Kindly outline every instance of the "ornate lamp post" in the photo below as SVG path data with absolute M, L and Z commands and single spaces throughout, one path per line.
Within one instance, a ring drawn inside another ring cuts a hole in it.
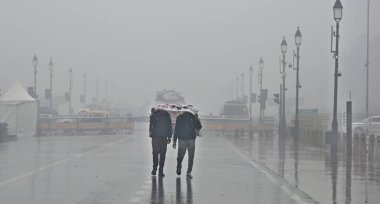
M 295 138 L 297 138 L 298 140 L 299 134 L 299 120 L 298 116 L 299 106 L 299 90 L 300 86 L 299 79 L 299 48 L 301 44 L 302 39 L 302 35 L 299 29 L 299 27 L 297 27 L 297 30 L 295 34 L 295 43 L 297 48 L 297 52 L 296 56 L 297 60 L 296 75 L 296 101 L 295 120 Z
M 241 77 L 242 89 L 242 100 L 244 100 L 244 73 L 241 73 Z
M 333 111 L 332 132 L 332 142 L 331 146 L 333 151 L 335 151 L 337 147 L 338 130 L 337 113 L 337 104 L 338 84 L 338 77 L 342 76 L 341 75 L 338 71 L 338 67 L 339 49 L 339 36 L 340 38 L 339 31 L 339 22 L 341 21 L 342 17 L 342 12 L 343 8 L 341 3 L 340 0 L 336 0 L 336 1 L 333 7 L 334 19 L 336 22 L 336 33 L 335 37 L 336 39 L 336 44 L 335 51 L 331 50 L 334 54 L 335 62 L 334 85 L 334 104 Z
M 72 108 L 72 99 L 71 101 L 72 95 L 72 77 L 73 71 L 71 67 L 70 66 L 69 73 L 69 114 L 71 115 L 73 113 Z
M 99 82 L 98 78 L 96 78 L 95 83 L 95 104 L 99 103 L 98 102 L 98 96 L 99 86 Z
M 86 79 L 87 75 L 85 73 L 83 76 L 84 87 L 82 88 L 84 88 L 83 91 L 83 100 L 84 108 L 86 108 Z
M 252 119 L 252 84 L 253 72 L 253 68 L 251 65 L 249 69 L 250 83 L 250 94 L 249 101 L 250 99 L 249 104 L 250 104 L 249 107 L 249 117 L 251 121 Z
M 237 77 L 236 80 L 236 99 L 239 100 L 239 77 Z
M 52 106 L 53 91 L 52 91 L 53 75 L 53 65 L 54 67 L 53 63 L 52 58 L 51 56 L 49 65 L 50 79 L 50 91 L 49 89 L 50 93 L 50 105 L 49 103 L 50 113 L 51 113 L 53 107 Z
M 366 117 L 369 117 L 369 18 L 370 4 L 370 0 L 368 0 L 367 5 L 367 51 L 366 62 L 365 66 L 367 71 L 366 80 Z
M 262 58 L 262 56 L 259 61 L 260 74 L 259 76 L 260 82 L 259 80 L 260 86 L 260 116 L 259 114 L 260 119 L 259 119 L 261 123 L 261 120 L 264 115 L 264 105 L 265 101 L 264 101 L 262 85 L 263 77 L 262 73 L 263 69 L 264 62 Z
M 282 109 L 280 125 L 281 125 L 281 131 L 283 135 L 286 135 L 286 124 L 285 105 L 286 107 L 285 98 L 286 86 L 285 82 L 286 74 L 285 68 L 286 66 L 285 55 L 287 51 L 287 43 L 285 39 L 285 37 L 284 36 L 281 45 L 281 51 L 283 55 L 282 65 L 283 65 L 281 73 L 282 75 Z

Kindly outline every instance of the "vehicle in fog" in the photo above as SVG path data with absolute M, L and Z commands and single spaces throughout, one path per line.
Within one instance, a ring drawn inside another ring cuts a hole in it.
M 181 94 L 181 93 L 172 89 L 173 90 L 169 90 L 165 89 L 161 91 L 159 91 L 157 92 L 155 101 L 155 105 L 162 104 L 176 104 L 185 105 L 186 103 L 184 98 Z
M 248 119 L 249 117 L 249 112 L 246 103 L 242 101 L 236 100 L 229 100 L 231 101 L 226 101 L 221 110 L 221 114 L 220 115 L 225 118 L 231 118 L 244 119 Z

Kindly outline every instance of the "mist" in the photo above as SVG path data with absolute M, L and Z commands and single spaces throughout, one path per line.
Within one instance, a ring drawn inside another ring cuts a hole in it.
M 269 89 L 269 100 L 273 100 L 273 93 L 279 92 L 280 76 L 279 70 L 280 44 L 284 35 L 288 43 L 287 61 L 293 64 L 294 34 L 299 25 L 303 38 L 300 53 L 301 108 L 317 108 L 324 112 L 332 112 L 334 63 L 330 49 L 330 29 L 334 22 L 332 8 L 334 1 L 303 1 L 299 0 L 218 1 L 214 0 L 192 1 L 124 1 L 120 0 L 106 1 L 83 0 L 49 1 L 45 0 L 27 1 L 2 0 L 0 11 L 0 24 L 2 29 L 0 41 L 0 64 L 2 72 L 0 76 L 0 85 L 2 95 L 17 78 L 25 87 L 33 86 L 33 67 L 32 60 L 35 53 L 38 57 L 37 94 L 43 97 L 44 91 L 49 85 L 49 61 L 51 56 L 54 64 L 53 95 L 63 97 L 68 88 L 68 69 L 72 67 L 74 75 L 73 104 L 74 111 L 82 108 L 78 97 L 83 91 L 83 74 L 87 74 L 87 101 L 91 101 L 95 94 L 95 79 L 99 80 L 99 99 L 106 98 L 116 104 L 123 104 L 135 111 L 144 112 L 148 105 L 153 103 L 156 91 L 164 89 L 174 89 L 180 91 L 187 102 L 196 105 L 202 114 L 218 114 L 224 101 L 231 98 L 231 86 L 241 74 L 245 73 L 245 93 L 248 94 L 248 69 L 252 65 L 254 69 L 253 86 L 254 92 L 258 92 L 258 62 L 262 55 L 264 62 L 263 87 Z M 344 8 L 341 24 L 340 58 L 339 111 L 343 109 L 344 102 L 351 91 L 357 111 L 362 111 L 365 97 L 366 9 L 366 1 L 342 0 Z M 370 85 L 370 104 L 371 112 L 379 112 L 380 108 L 376 103 L 379 99 L 376 89 L 380 85 L 376 78 L 379 74 L 379 61 L 376 57 L 380 50 L 380 26 L 374 19 L 380 19 L 380 3 L 372 0 L 370 18 L 370 66 L 371 70 Z M 295 95 L 295 71 L 287 69 L 288 101 Z M 104 89 L 108 84 L 108 92 Z

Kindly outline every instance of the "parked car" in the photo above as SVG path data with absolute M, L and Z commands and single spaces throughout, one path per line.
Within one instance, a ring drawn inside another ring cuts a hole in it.
M 374 135 L 380 135 L 380 116 L 372 116 L 367 118 L 366 118 L 359 122 L 352 123 L 352 128 L 354 135 L 358 135 L 361 136 L 365 135 L 369 136 Z

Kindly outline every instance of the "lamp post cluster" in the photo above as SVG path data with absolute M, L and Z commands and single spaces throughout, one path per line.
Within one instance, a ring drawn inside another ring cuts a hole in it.
M 244 95 L 244 90 L 245 76 L 246 76 L 244 72 L 241 73 L 241 75 L 231 82 L 232 98 L 242 102 L 248 102 L 249 104 L 249 120 L 252 120 L 252 103 L 255 103 L 256 99 L 256 95 L 253 92 L 253 81 L 254 69 L 252 65 L 251 65 L 248 70 L 249 80 L 249 96 Z M 260 57 L 259 64 L 258 80 L 259 86 L 259 90 L 260 94 L 261 95 L 257 96 L 259 103 L 260 107 L 259 120 L 264 116 L 265 104 L 267 96 L 266 95 L 263 90 L 263 75 L 264 61 L 262 57 Z M 240 94 L 239 92 L 240 90 L 241 92 Z M 240 88 L 241 85 L 241 90 Z M 241 93 L 241 97 L 240 96 Z
M 275 102 L 280 105 L 279 112 L 279 133 L 282 137 L 287 135 L 286 120 L 286 93 L 287 89 L 286 84 L 286 67 L 287 63 L 285 59 L 285 55 L 287 51 L 287 42 L 284 36 L 281 43 L 281 49 L 282 57 L 280 71 L 281 76 L 282 80 L 282 83 L 280 87 L 280 94 L 274 94 L 275 98 Z M 301 87 L 299 80 L 299 51 L 302 40 L 302 35 L 299 28 L 298 26 L 295 35 L 295 43 L 297 50 L 295 56 L 297 59 L 297 64 L 293 65 L 296 72 L 296 106 L 295 110 L 294 131 L 294 137 L 297 138 L 299 137 L 299 117 L 298 119 L 299 113 L 299 90 Z M 291 65 L 288 66 L 291 67 Z
M 49 78 L 49 88 L 45 90 L 45 97 L 47 101 L 48 99 L 48 104 L 49 112 L 52 112 L 53 108 L 53 95 L 54 73 L 54 66 L 53 59 L 51 56 L 48 64 Z M 73 114 L 72 102 L 73 84 L 73 69 L 70 67 L 68 71 L 69 82 L 68 87 L 68 92 L 65 92 L 65 96 L 66 100 L 68 103 L 68 112 L 69 114 Z M 38 93 L 37 88 L 37 77 L 38 67 L 37 67 L 39 60 L 36 54 L 35 53 L 32 62 L 33 67 L 34 71 L 33 73 L 34 75 L 34 81 L 33 85 L 30 89 L 34 90 L 30 92 L 30 95 L 35 98 L 39 101 Z M 81 104 L 82 102 L 85 108 L 86 106 L 86 99 L 87 89 L 86 74 L 84 74 L 83 77 L 83 81 L 84 85 L 83 90 L 83 95 L 81 95 Z M 98 99 L 99 85 L 99 81 L 100 80 L 96 79 L 95 94 L 95 98 L 97 102 Z M 108 88 L 108 84 L 106 82 L 105 87 L 105 101 L 107 101 Z

